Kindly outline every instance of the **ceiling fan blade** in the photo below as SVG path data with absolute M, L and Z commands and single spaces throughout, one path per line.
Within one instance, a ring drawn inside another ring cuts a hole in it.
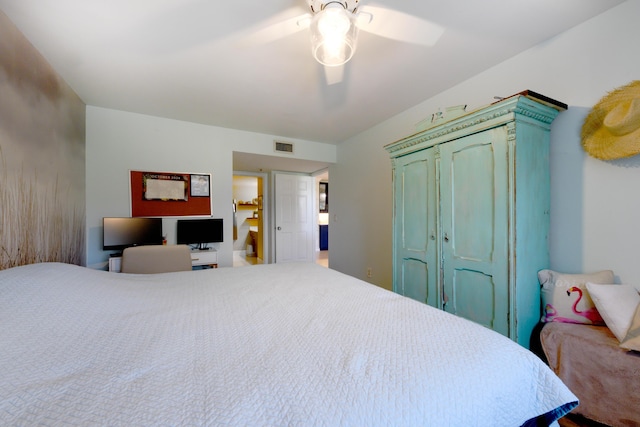
M 249 47 L 267 44 L 296 33 L 309 27 L 312 16 L 308 13 L 300 14 L 300 8 L 292 8 L 277 15 L 261 24 L 247 30 L 243 36 L 239 38 L 238 45 L 242 47 Z M 298 14 L 292 17 L 292 11 Z
M 428 46 L 433 46 L 444 33 L 445 28 L 437 24 L 413 16 L 405 13 L 386 8 L 366 5 L 360 13 L 362 17 L 356 20 L 359 29 L 387 38 L 404 42 Z
M 342 82 L 344 77 L 344 64 L 337 66 L 324 66 L 325 82 L 326 80 L 327 85 L 333 85 Z

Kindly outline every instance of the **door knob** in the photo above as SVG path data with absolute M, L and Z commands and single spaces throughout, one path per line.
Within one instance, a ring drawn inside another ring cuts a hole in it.
M 444 241 L 447 242 L 449 241 L 448 235 L 446 232 L 444 236 Z
M 277 228 L 278 231 L 282 229 L 281 228 L 279 225 Z

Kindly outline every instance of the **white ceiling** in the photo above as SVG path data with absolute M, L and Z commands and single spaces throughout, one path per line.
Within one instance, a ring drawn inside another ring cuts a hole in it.
M 417 0 L 360 1 L 361 10 L 373 5 L 401 12 L 445 27 L 445 32 L 434 47 L 428 47 L 395 41 L 361 31 L 355 56 L 346 66 L 343 82 L 327 86 L 322 68 L 311 56 L 308 29 L 265 43 L 258 31 L 278 22 L 308 12 L 306 0 L 60 0 L 0 0 L 0 7 L 86 103 L 91 105 L 225 127 L 328 143 L 339 143 L 378 123 L 395 115 L 518 53 L 544 41 L 622 2 L 618 0 Z M 384 15 L 372 18 L 380 23 Z

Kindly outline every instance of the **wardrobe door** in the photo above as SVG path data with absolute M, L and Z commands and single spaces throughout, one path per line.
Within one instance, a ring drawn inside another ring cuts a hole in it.
M 437 282 L 439 273 L 437 248 L 436 215 L 437 210 L 436 185 L 436 167 L 433 147 L 395 159 L 394 174 L 394 291 L 400 294 L 427 304 L 441 308 L 441 299 L 439 287 Z
M 508 208 L 508 160 L 506 127 L 502 126 L 465 137 L 441 145 L 441 165 L 440 182 L 442 231 L 443 283 L 445 310 L 484 325 L 508 336 L 509 331 L 508 242 L 509 221 Z

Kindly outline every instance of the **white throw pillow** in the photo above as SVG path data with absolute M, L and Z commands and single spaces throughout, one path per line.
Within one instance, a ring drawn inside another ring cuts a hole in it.
M 612 270 L 607 270 L 586 274 L 566 274 L 546 269 L 538 272 L 538 276 L 541 287 L 541 295 L 543 314 L 541 322 L 558 322 L 602 325 L 604 322 L 592 301 L 586 287 L 586 282 L 605 284 L 611 284 L 615 280 Z
M 591 297 L 604 320 L 607 326 L 618 339 L 621 343 L 623 341 L 631 324 L 636 309 L 640 303 L 640 296 L 634 286 L 630 285 L 607 285 L 588 283 L 586 285 Z
M 640 305 L 638 305 L 633 318 L 631 324 L 623 341 L 621 341 L 620 347 L 630 350 L 640 352 Z

